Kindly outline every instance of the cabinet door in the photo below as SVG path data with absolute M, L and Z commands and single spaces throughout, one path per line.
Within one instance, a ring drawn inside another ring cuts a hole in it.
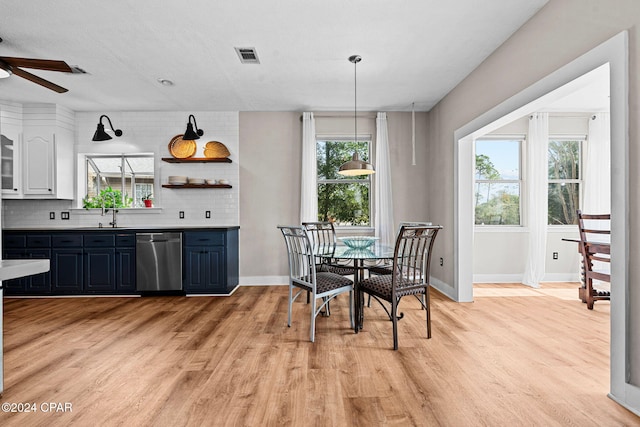
M 83 253 L 82 248 L 55 248 L 52 250 L 51 269 L 51 278 L 52 292 L 60 294 L 76 294 L 82 292 L 83 276 Z
M 21 139 L 22 135 L 18 127 L 10 125 L 5 125 L 3 122 L 0 137 L 0 153 L 1 163 L 0 167 L 1 175 L 1 185 L 3 198 L 9 198 L 21 196 L 21 169 L 20 165 L 21 159 Z
M 37 295 L 42 294 L 49 294 L 51 291 L 51 278 L 50 272 L 46 272 L 26 277 L 25 289 L 25 293 Z M 36 259 L 51 259 L 51 249 L 28 249 L 29 257 Z
M 185 259 L 184 263 L 185 275 L 184 289 L 188 292 L 207 292 L 218 293 L 226 291 L 226 280 L 224 264 L 225 251 L 223 247 L 202 247 L 185 247 Z
M 89 292 L 115 292 L 116 288 L 115 273 L 115 248 L 91 248 L 84 250 L 84 291 Z
M 135 292 L 136 288 L 135 252 L 135 248 L 116 248 L 116 290 L 119 292 Z
M 36 136 L 25 138 L 24 145 L 24 184 L 23 193 L 26 195 L 52 195 L 54 186 L 54 148 L 55 142 L 53 134 L 42 136 Z
M 183 287 L 186 292 L 195 291 L 205 291 L 207 280 L 206 276 L 207 272 L 207 255 L 207 247 L 185 247 L 184 262 L 183 268 L 185 276 L 184 279 Z

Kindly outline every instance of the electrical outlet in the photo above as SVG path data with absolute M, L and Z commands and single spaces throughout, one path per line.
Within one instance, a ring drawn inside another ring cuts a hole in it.
M 51 220 L 55 220 L 55 212 L 49 212 L 49 219 Z
M 558 252 L 553 252 L 552 257 L 553 255 L 553 260 L 558 260 Z
M 211 218 L 211 211 L 207 210 L 206 212 L 205 210 L 205 218 Z
M 64 220 L 69 220 L 69 212 L 61 212 L 61 219 Z
M 179 217 L 180 219 L 184 219 L 185 215 L 184 217 L 184 211 L 179 211 Z
M 440 266 L 443 266 L 444 262 L 443 257 L 440 257 Z

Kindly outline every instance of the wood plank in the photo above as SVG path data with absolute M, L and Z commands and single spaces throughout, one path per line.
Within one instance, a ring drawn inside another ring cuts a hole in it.
M 405 297 L 400 306 L 406 317 L 399 322 L 399 351 L 392 351 L 391 323 L 377 303 L 365 309 L 364 329 L 357 335 L 349 328 L 347 296 L 332 301 L 330 317 L 317 317 L 316 343 L 309 343 L 309 308 L 303 300 L 294 303 L 292 328 L 287 327 L 286 287 L 241 287 L 230 297 L 176 297 L 21 299 L 5 298 L 5 390 L 1 402 L 70 402 L 74 411 L 63 413 L 0 413 L 0 426 L 136 425 L 452 425 L 639 425 L 640 419 L 607 397 L 609 378 L 609 302 L 597 302 L 592 312 L 579 300 L 559 297 L 565 288 L 575 292 L 575 283 L 532 289 L 516 285 L 479 284 L 475 303 L 459 304 L 432 292 L 433 339 L 426 339 L 425 313 L 414 299 Z

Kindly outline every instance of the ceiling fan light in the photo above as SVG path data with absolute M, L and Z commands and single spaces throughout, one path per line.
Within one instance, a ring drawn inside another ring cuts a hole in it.
M 6 65 L 3 64 L 1 60 L 0 63 L 0 79 L 7 78 L 12 75 L 12 72 L 10 66 Z

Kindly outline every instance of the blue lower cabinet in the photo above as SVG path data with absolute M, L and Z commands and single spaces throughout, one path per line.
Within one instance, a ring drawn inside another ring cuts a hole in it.
M 119 248 L 117 247 L 115 251 L 116 275 L 116 293 L 128 293 L 136 291 L 136 281 L 135 258 L 135 248 Z
M 184 276 L 183 287 L 186 293 L 198 293 L 229 294 L 238 284 L 238 229 L 221 231 L 184 231 L 184 237 L 183 270 Z
M 226 292 L 225 252 L 224 247 L 214 246 L 210 247 L 202 246 L 198 247 L 192 246 L 186 246 L 184 253 L 184 266 L 185 272 L 184 288 L 185 292 L 212 293 L 222 293 Z
M 50 272 L 47 272 L 25 277 L 25 293 L 30 295 L 49 294 L 51 291 L 51 276 Z M 51 259 L 51 249 L 29 249 L 29 257 L 33 259 Z
M 50 236 L 44 235 L 33 236 L 19 235 L 14 235 L 4 242 L 5 248 L 3 252 L 3 259 L 51 259 L 51 250 L 46 246 L 50 246 Z M 3 286 L 5 295 L 45 295 L 51 293 L 51 274 L 47 272 L 15 279 L 4 281 Z
M 115 248 L 94 248 L 84 249 L 84 292 L 91 293 L 115 293 L 116 289 L 116 261 Z
M 83 292 L 83 249 L 79 247 L 77 248 L 53 248 L 51 262 L 51 281 L 52 293 L 57 294 L 79 294 Z

